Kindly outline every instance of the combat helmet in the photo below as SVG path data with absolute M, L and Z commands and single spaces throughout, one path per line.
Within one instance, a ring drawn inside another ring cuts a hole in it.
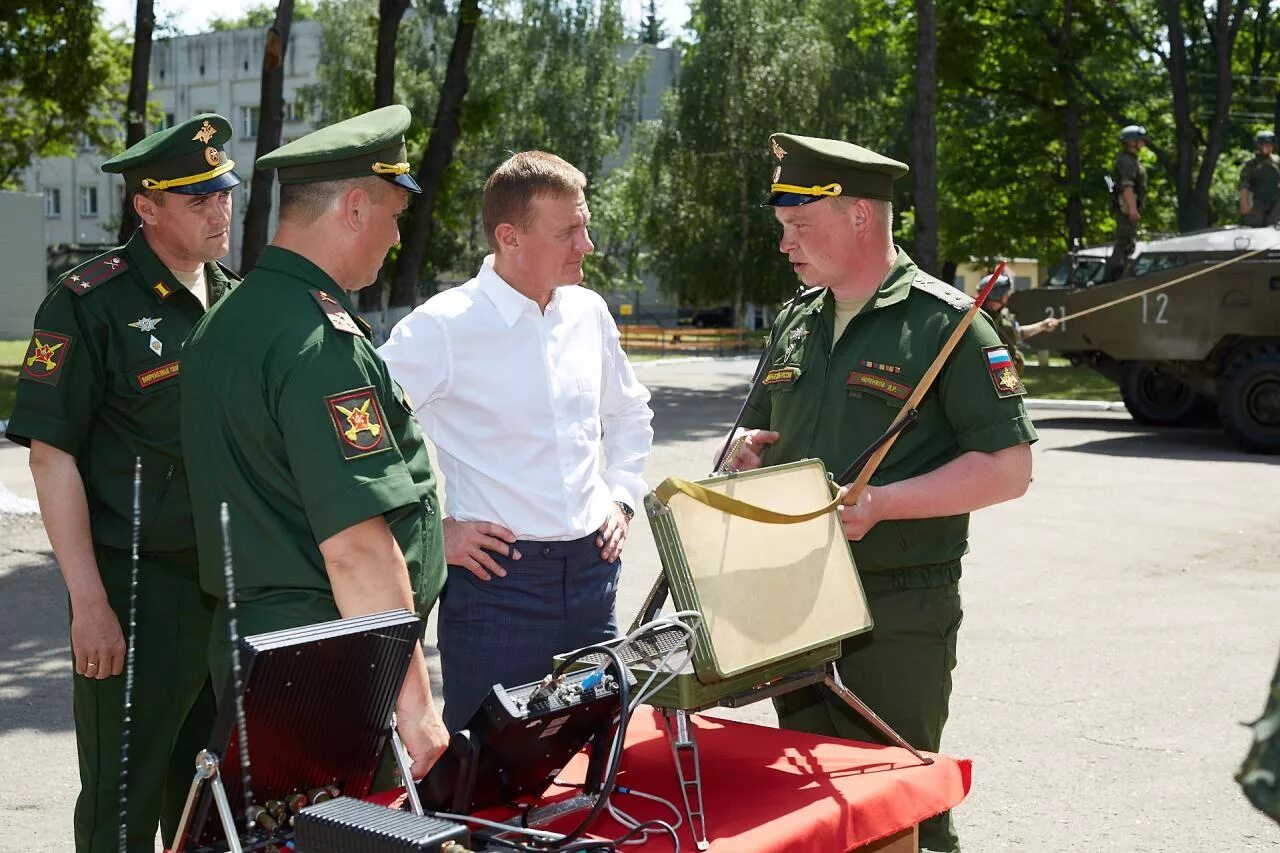
M 1135 124 L 1126 126 L 1120 131 L 1120 141 L 1125 142 L 1137 139 L 1147 140 L 1147 133 L 1144 126 Z

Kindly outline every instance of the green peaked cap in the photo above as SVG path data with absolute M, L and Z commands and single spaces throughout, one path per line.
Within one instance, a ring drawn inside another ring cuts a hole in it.
M 411 112 L 404 105 L 391 105 L 356 116 L 313 132 L 258 158 L 255 167 L 260 170 L 276 169 L 281 185 L 331 181 L 377 175 L 415 193 L 422 191 L 411 175 L 403 135 L 411 121 Z
M 770 147 L 774 162 L 770 195 L 762 202 L 762 206 L 793 206 L 811 203 L 827 197 L 846 196 L 892 201 L 894 180 L 909 172 L 907 165 L 860 146 L 843 141 L 778 133 L 770 136 Z
M 223 147 L 232 138 L 232 129 L 228 119 L 213 113 L 205 113 L 148 136 L 118 155 L 104 162 L 101 167 L 103 172 L 123 174 L 127 190 L 131 192 L 143 189 L 160 190 L 188 195 L 202 195 L 220 191 L 240 184 L 240 179 L 232 171 L 235 165 Z

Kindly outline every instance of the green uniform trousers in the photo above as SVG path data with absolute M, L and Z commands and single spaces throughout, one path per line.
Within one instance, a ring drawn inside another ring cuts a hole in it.
M 194 773 L 196 753 L 207 744 L 215 710 L 209 682 L 206 651 L 213 602 L 200 591 L 195 551 L 140 554 L 127 787 L 127 848 L 130 853 L 153 853 L 157 822 L 166 845 L 172 841 Z M 81 784 L 73 817 L 77 853 L 117 853 L 119 846 L 121 785 L 120 764 L 123 737 L 126 673 L 100 681 L 73 675 L 73 706 Z M 104 586 L 127 642 L 129 634 L 131 560 L 128 551 L 98 546 L 95 551 Z
M 1128 259 L 1135 249 L 1138 229 L 1138 223 L 1129 219 L 1127 215 L 1117 213 L 1114 238 L 1115 242 L 1112 253 L 1109 257 L 1106 265 L 1108 281 L 1115 280 L 1121 276 Z
M 844 684 L 915 748 L 935 753 L 940 750 L 942 732 L 948 715 L 958 631 L 963 616 L 958 586 L 961 566 L 957 563 L 861 574 L 874 624 L 872 631 L 845 641 L 837 666 Z M 781 727 L 866 742 L 887 743 L 883 736 L 825 686 L 810 686 L 774 699 Z M 948 811 L 923 822 L 920 827 L 921 848 L 932 851 L 959 851 L 959 843 Z

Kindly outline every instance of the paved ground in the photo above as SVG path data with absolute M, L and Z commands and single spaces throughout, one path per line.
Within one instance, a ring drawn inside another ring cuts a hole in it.
M 1241 721 L 1257 717 L 1280 646 L 1280 534 L 1274 502 L 1280 491 L 1280 459 L 1240 455 L 1213 430 L 1158 431 L 1139 429 L 1122 413 L 1038 410 L 1041 441 L 1035 448 L 1036 481 L 1026 499 L 976 514 L 963 588 L 967 608 L 946 750 L 974 760 L 974 791 L 956 814 L 968 851 L 1280 851 L 1280 829 L 1250 809 L 1230 777 L 1248 745 Z M 65 599 L 36 516 L 0 517 L 0 850 L 64 850 L 76 784 L 65 632 Z M 740 361 L 640 365 L 641 376 L 655 392 L 657 444 L 646 475 L 653 485 L 669 474 L 702 475 L 718 437 L 735 412 L 750 365 Z M 628 549 L 620 617 L 632 616 L 658 569 L 648 525 L 640 524 Z M 25 473 L 25 450 L 0 443 L 0 506 L 22 509 L 34 494 Z M 772 722 L 767 705 L 742 711 L 747 719 Z

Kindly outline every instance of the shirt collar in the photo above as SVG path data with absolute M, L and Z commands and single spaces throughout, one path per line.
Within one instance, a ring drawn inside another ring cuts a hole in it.
M 911 286 L 918 274 L 918 268 L 912 259 L 896 245 L 896 256 L 879 288 L 875 293 L 870 307 L 874 309 L 882 308 L 903 301 L 908 296 Z
M 338 300 L 343 309 L 353 315 L 357 314 L 347 292 L 336 283 L 326 272 L 311 261 L 298 253 L 273 245 L 268 245 L 263 249 L 254 271 L 260 268 L 277 273 L 292 279 L 304 286 L 321 290 Z
M 128 256 L 132 267 L 144 278 L 147 287 L 158 301 L 162 302 L 173 294 L 185 289 L 168 268 L 157 256 L 148 243 L 144 235 L 144 228 L 139 227 L 124 247 L 124 251 Z
M 492 256 L 487 256 L 476 277 L 477 287 L 493 303 L 505 325 L 509 328 L 515 325 L 522 314 L 531 307 L 536 313 L 542 313 L 535 302 L 518 291 L 501 277 L 492 267 Z M 555 289 L 545 311 L 549 312 L 558 309 L 560 287 Z

